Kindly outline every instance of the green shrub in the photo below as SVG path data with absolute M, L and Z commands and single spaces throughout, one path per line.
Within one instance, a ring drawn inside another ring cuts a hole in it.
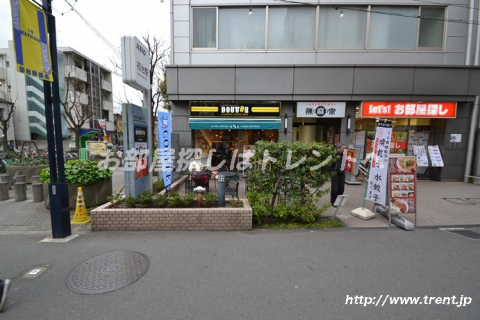
M 173 192 L 169 194 L 168 199 L 168 207 L 173 208 L 181 208 L 183 205 L 183 200 L 182 196 L 178 193 L 177 192 Z
M 113 207 L 117 207 L 124 203 L 125 201 L 124 197 L 123 196 L 119 194 L 117 194 L 107 197 L 107 200 L 112 203 L 112 205 Z
M 242 201 L 238 199 L 232 199 L 234 200 L 230 200 L 230 202 L 229 202 L 231 207 L 239 208 L 244 206 L 243 201 Z
M 162 208 L 166 207 L 168 203 L 168 196 L 165 192 L 164 194 L 157 194 L 157 195 L 153 197 L 153 204 L 154 202 L 155 207 Z
M 213 207 L 217 205 L 218 201 L 217 195 L 216 193 L 208 192 L 202 196 L 202 206 L 205 207 Z
M 284 222 L 293 221 L 307 223 L 314 221 L 329 208 L 325 204 L 317 208 L 317 203 L 321 197 L 329 192 L 329 188 L 324 185 L 331 180 L 332 175 L 329 169 L 330 165 L 336 161 L 336 152 L 334 146 L 330 144 L 313 142 L 314 143 L 297 142 L 291 143 L 283 141 L 277 143 L 258 141 L 255 147 L 255 154 L 251 160 L 253 167 L 249 169 L 248 180 L 248 191 L 247 196 L 253 211 L 254 222 L 258 224 L 274 222 Z
M 49 159 L 43 156 L 36 156 L 32 157 L 25 157 L 19 158 L 14 161 L 9 165 L 11 166 L 31 166 L 44 165 L 48 165 L 49 163 Z
M 137 204 L 137 199 L 135 197 L 131 196 L 127 196 L 125 199 L 125 206 L 128 208 L 135 208 Z
M 149 190 L 146 190 L 139 195 L 137 201 L 142 207 L 151 207 L 153 203 L 153 197 Z
M 165 188 L 163 180 L 158 179 L 153 182 L 153 186 L 154 190 L 158 192 L 164 189 Z
M 79 183 L 80 184 L 92 184 L 99 181 L 103 180 L 108 179 L 112 176 L 112 172 L 109 168 L 105 167 L 99 167 L 98 162 L 94 161 L 73 160 L 69 160 L 65 165 L 65 177 L 66 183 L 71 184 Z M 40 174 L 40 181 L 44 183 L 50 183 L 50 173 L 49 168 L 43 168 Z
M 185 208 L 191 207 L 195 204 L 197 199 L 197 195 L 193 193 L 188 193 L 184 195 L 183 200 L 183 207 L 187 207 Z

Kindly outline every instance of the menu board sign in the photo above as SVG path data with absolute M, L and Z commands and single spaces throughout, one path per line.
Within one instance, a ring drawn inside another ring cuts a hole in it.
M 394 214 L 403 213 L 416 213 L 416 157 L 398 157 L 398 158 L 389 158 L 389 170 L 390 192 L 390 212 Z
M 428 146 L 428 151 L 430 156 L 431 164 L 432 167 L 443 167 L 444 165 L 443 161 L 438 145 L 433 145 L 435 146 Z
M 418 167 L 428 167 L 428 159 L 425 147 L 418 145 L 420 146 L 415 145 L 414 147 L 413 145 L 414 154 L 415 154 Z
M 388 163 L 393 122 L 387 121 L 382 121 L 378 123 L 375 137 L 373 143 L 373 153 L 370 167 L 370 171 L 367 189 L 367 194 L 366 199 L 382 205 L 386 205 L 388 171 Z

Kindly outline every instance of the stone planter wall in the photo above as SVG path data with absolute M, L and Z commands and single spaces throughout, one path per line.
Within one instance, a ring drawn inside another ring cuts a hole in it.
M 31 183 L 31 177 L 34 176 L 39 176 L 42 169 L 48 167 L 48 165 L 39 165 L 37 166 L 7 166 L 6 169 L 6 174 L 10 176 L 13 182 L 15 178 L 16 180 L 16 176 L 21 175 L 25 175 L 26 177 L 26 181 L 27 183 Z
M 219 208 L 148 208 L 144 209 L 132 208 L 110 208 L 111 203 L 105 204 L 95 209 L 90 212 L 92 231 L 131 231 L 154 230 L 208 230 L 212 231 L 231 230 L 252 230 L 252 210 L 247 200 L 242 200 L 244 204 L 244 208 L 233 208 L 229 207 Z
M 112 195 L 112 178 L 100 181 L 90 185 L 74 184 L 68 184 L 69 204 L 70 209 L 74 209 L 76 206 L 77 197 L 78 193 L 78 187 L 82 187 L 83 197 L 87 208 L 94 207 L 104 204 L 108 202 L 107 198 Z M 48 184 L 44 184 L 43 191 L 44 191 L 45 207 L 50 208 L 48 188 Z

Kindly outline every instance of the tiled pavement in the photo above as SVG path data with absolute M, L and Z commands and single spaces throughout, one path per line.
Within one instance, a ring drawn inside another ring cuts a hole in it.
M 480 185 L 475 185 L 458 182 L 443 182 L 420 180 L 417 184 L 417 226 L 425 227 L 430 226 L 480 226 Z M 10 200 L 0 201 L 0 234 L 22 234 L 26 233 L 51 235 L 50 210 L 46 209 L 43 202 L 35 203 L 32 199 L 31 185 L 27 187 L 27 201 L 15 202 L 13 190 L 10 191 Z M 349 214 L 355 208 L 362 207 L 365 183 L 361 181 L 362 185 L 346 185 L 345 195 L 350 195 L 345 206 L 338 208 L 337 217 L 348 227 L 388 227 L 388 219 L 378 214 L 374 219 L 364 221 Z M 114 170 L 113 183 L 113 191 L 119 191 L 123 185 L 123 170 Z M 72 225 L 72 233 L 88 232 L 89 224 L 85 225 Z M 239 192 L 241 198 L 245 197 L 244 180 L 242 177 Z M 321 204 L 328 203 L 330 195 L 327 195 L 320 200 Z M 330 208 L 325 214 L 326 216 L 333 215 L 335 208 Z M 414 221 L 414 215 L 403 215 L 409 220 Z M 367 201 L 366 208 L 373 209 L 373 204 Z M 212 184 L 212 190 L 215 190 Z
M 421 227 L 434 226 L 455 226 L 480 225 L 480 185 L 476 185 L 459 182 L 442 182 L 426 180 L 418 180 L 417 185 L 417 226 Z M 363 180 L 361 185 L 346 185 L 345 194 L 350 196 L 345 206 L 340 208 L 337 213 L 338 218 L 348 227 L 388 227 L 388 219 L 377 213 L 375 218 L 370 220 L 364 220 L 354 217 L 350 213 L 354 208 L 362 207 L 365 188 L 365 183 Z M 414 223 L 415 218 L 415 214 L 405 214 L 401 216 Z M 365 207 L 371 210 L 373 209 L 373 203 L 367 201 Z M 330 208 L 327 214 L 333 214 L 335 208 Z

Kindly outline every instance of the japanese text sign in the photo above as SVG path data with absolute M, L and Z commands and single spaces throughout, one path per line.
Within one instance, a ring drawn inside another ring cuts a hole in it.
M 378 123 L 375 137 L 373 143 L 373 151 L 367 190 L 367 194 L 366 199 L 382 205 L 386 205 L 387 180 L 388 178 L 388 164 L 391 137 L 392 133 L 392 122 L 387 121 L 383 121 Z
M 399 118 L 403 117 L 424 118 L 456 118 L 456 110 L 457 104 L 454 102 L 396 102 L 374 101 L 362 101 L 361 117 L 386 117 Z

